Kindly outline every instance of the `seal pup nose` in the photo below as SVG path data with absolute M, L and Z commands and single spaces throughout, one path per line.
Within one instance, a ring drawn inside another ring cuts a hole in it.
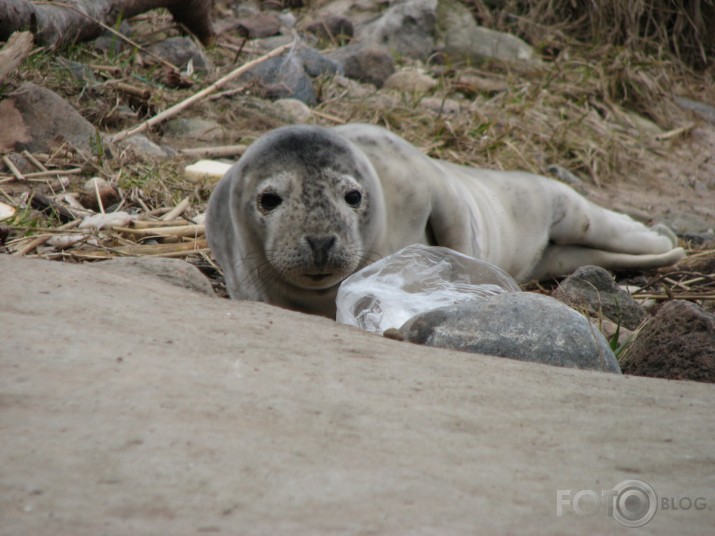
M 331 250 L 334 246 L 337 238 L 333 235 L 328 236 L 306 236 L 305 239 L 311 249 L 314 261 L 316 265 L 321 266 L 326 265 L 328 257 Z

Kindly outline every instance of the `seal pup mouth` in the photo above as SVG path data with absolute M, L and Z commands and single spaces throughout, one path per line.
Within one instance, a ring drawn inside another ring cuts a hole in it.
M 322 290 L 333 287 L 341 282 L 348 274 L 344 274 L 340 271 L 326 272 L 316 270 L 316 271 L 301 274 L 294 279 L 295 284 L 300 287 L 307 289 L 318 290 Z
M 305 276 L 312 280 L 316 282 L 320 282 L 327 278 L 331 277 L 334 274 L 328 273 L 321 273 L 317 274 L 305 274 Z

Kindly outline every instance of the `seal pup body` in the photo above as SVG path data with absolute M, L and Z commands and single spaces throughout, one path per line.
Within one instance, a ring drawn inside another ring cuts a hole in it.
M 335 315 L 335 298 L 340 281 L 369 263 L 414 243 L 445 246 L 497 265 L 520 281 L 564 275 L 585 264 L 596 264 L 609 269 L 646 269 L 672 264 L 684 256 L 671 233 L 654 231 L 628 217 L 595 205 L 562 183 L 530 173 L 483 170 L 431 159 L 403 139 L 378 126 L 354 124 L 331 128 L 304 126 L 282 127 L 258 139 L 226 174 L 211 195 L 206 220 L 209 245 L 224 272 L 230 297 L 258 301 L 330 317 Z

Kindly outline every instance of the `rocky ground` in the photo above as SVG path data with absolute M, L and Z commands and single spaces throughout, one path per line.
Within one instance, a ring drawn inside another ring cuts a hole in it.
M 676 267 L 648 274 L 617 274 L 633 297 L 622 294 L 616 312 L 606 312 L 602 278 L 588 284 L 601 289 L 596 306 L 579 303 L 613 341 L 625 372 L 681 379 L 715 381 L 715 238 L 715 114 L 712 72 L 688 70 L 671 56 L 574 42 L 546 28 L 541 42 L 527 42 L 517 36 L 479 27 L 466 5 L 453 1 L 410 0 L 389 6 L 375 0 L 334 0 L 303 7 L 218 1 L 212 11 L 217 36 L 208 48 L 184 35 L 167 12 L 153 10 L 115 25 L 124 38 L 114 34 L 59 50 L 36 48 L 0 85 L 1 150 L 0 208 L 8 212 L 0 223 L 0 245 L 4 252 L 72 262 L 97 261 L 118 256 L 165 256 L 186 258 L 212 277 L 220 293 L 220 275 L 208 252 L 200 219 L 212 187 L 211 181 L 185 175 L 184 167 L 203 157 L 235 159 L 254 138 L 272 127 L 302 122 L 330 125 L 359 121 L 385 125 L 435 157 L 478 166 L 527 170 L 564 179 L 592 200 L 650 223 L 665 222 L 677 232 L 691 256 Z M 147 127 L 143 122 L 194 95 L 237 68 L 287 44 L 283 54 L 268 60 L 172 115 Z M 558 284 L 542 283 L 527 288 L 551 294 Z M 623 310 L 626 298 L 637 314 L 624 322 Z

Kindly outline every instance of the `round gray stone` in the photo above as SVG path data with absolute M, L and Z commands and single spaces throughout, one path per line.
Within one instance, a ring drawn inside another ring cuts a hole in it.
M 395 72 L 395 66 L 394 61 L 388 51 L 383 47 L 378 45 L 350 44 L 330 52 L 329 57 L 338 63 L 347 77 L 363 82 L 374 84 L 377 88 L 382 87 L 387 78 Z
M 348 42 L 354 34 L 354 29 L 352 21 L 348 18 L 338 14 L 328 13 L 324 13 L 314 20 L 308 22 L 305 26 L 305 30 L 321 39 L 328 40 L 335 40 L 340 43 L 344 44 Z
M 67 140 L 75 147 L 83 151 L 92 152 L 97 150 L 96 143 L 101 142 L 101 138 L 93 125 L 89 122 L 65 100 L 53 91 L 29 82 L 24 82 L 14 94 L 15 106 L 28 130 L 31 138 L 30 142 L 18 144 L 18 149 L 26 149 L 31 152 L 48 152 L 52 146 L 60 140 Z
M 241 82 L 253 82 L 255 86 L 255 93 L 261 97 L 273 100 L 288 98 L 293 98 L 301 101 L 310 106 L 317 104 L 317 98 L 311 80 L 305 71 L 303 63 L 299 55 L 291 53 L 284 57 L 272 58 L 258 65 L 240 77 Z
M 621 325 L 630 330 L 636 330 L 648 316 L 645 309 L 632 298 L 630 294 L 618 286 L 610 272 L 601 267 L 589 265 L 578 268 L 574 273 L 560 283 L 554 294 L 555 298 L 575 308 L 587 311 L 592 314 L 603 315 L 615 323 Z
M 601 371 L 621 374 L 619 364 L 603 335 L 582 315 L 555 299 L 535 293 L 517 292 L 501 294 L 482 300 L 440 308 L 416 316 L 407 321 L 398 331 L 404 340 L 425 345 L 496 356 L 557 366 Z
M 164 135 L 172 138 L 204 142 L 209 143 L 218 143 L 223 141 L 226 136 L 226 132 L 222 126 L 216 121 L 199 117 L 186 117 L 184 118 L 176 118 L 167 122 L 164 127 Z
M 434 50 L 434 41 L 435 13 L 438 4 L 437 0 L 406 0 L 402 2 L 395 2 L 376 20 L 360 28 L 357 34 L 357 39 L 360 43 L 380 45 L 386 48 L 391 52 L 411 58 L 426 60 Z
M 533 48 L 517 37 L 513 35 L 492 30 L 477 25 L 469 8 L 456 0 L 440 0 L 435 11 L 435 32 L 436 36 L 435 43 L 436 50 L 443 53 L 452 61 L 478 62 L 485 59 L 492 59 L 510 62 L 523 62 L 536 64 L 540 62 Z
M 305 45 L 299 46 L 296 52 L 301 61 L 306 74 L 312 77 L 315 77 L 323 75 L 342 74 L 342 66 L 337 62 L 329 58 L 313 48 Z

